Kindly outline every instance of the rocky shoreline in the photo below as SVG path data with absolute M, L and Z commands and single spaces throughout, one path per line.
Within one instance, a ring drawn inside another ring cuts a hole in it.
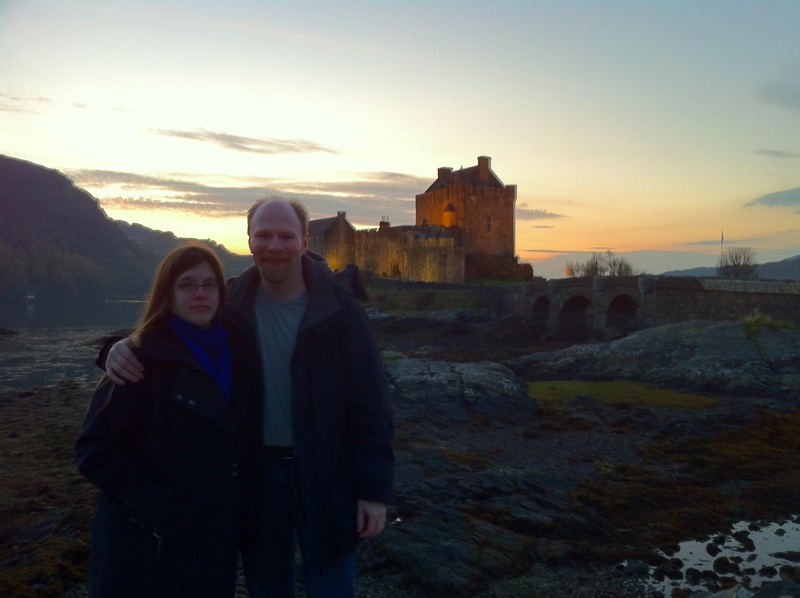
M 525 330 L 519 323 L 472 322 L 457 316 L 450 320 L 376 324 L 376 333 L 383 349 L 396 417 L 397 483 L 388 532 L 362 545 L 358 594 L 372 598 L 450 595 L 485 597 L 538 596 L 690 596 L 738 589 L 738 596 L 795 595 L 799 563 L 784 558 L 757 592 L 745 559 L 719 571 L 693 572 L 666 557 L 681 541 L 719 532 L 737 521 L 773 522 L 800 514 L 795 474 L 800 466 L 800 415 L 797 389 L 800 337 L 796 331 L 765 328 L 740 335 L 736 324 L 700 322 L 640 332 L 618 341 L 561 348 L 524 342 Z M 72 466 L 72 443 L 93 383 L 69 379 L 57 384 L 1 394 L 3 479 L 13 481 L 2 488 L 0 594 L 12 596 L 80 596 L 82 591 L 95 493 Z M 653 388 L 700 392 L 711 401 L 700 405 L 650 403 L 646 392 L 640 401 L 612 402 L 586 391 L 559 403 L 530 396 L 527 381 L 576 379 L 645 381 Z M 675 582 L 666 593 L 655 586 L 658 581 Z

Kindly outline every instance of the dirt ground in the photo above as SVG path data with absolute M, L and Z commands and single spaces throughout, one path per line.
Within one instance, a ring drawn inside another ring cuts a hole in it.
M 64 597 L 81 595 L 80 585 L 86 580 L 90 530 L 98 491 L 81 477 L 74 466 L 73 444 L 95 382 L 82 379 L 0 393 L 0 515 L 0 596 Z M 400 350 L 413 355 L 453 361 L 504 360 L 535 351 L 556 349 L 567 345 L 541 339 L 538 332 L 513 319 L 484 323 L 413 321 L 404 318 L 375 323 L 376 336 L 382 349 Z M 710 480 L 719 472 L 736 466 L 754 480 L 763 474 L 764 464 L 749 468 L 750 460 L 769 450 L 768 461 L 777 471 L 766 483 L 752 484 L 750 502 L 755 512 L 769 516 L 797 505 L 796 489 L 782 471 L 796 471 L 800 466 L 797 439 L 800 435 L 800 417 L 772 419 L 773 430 L 765 428 L 765 435 L 783 439 L 778 445 L 747 430 L 732 440 L 723 453 L 718 447 L 705 447 L 702 453 L 680 457 L 685 468 L 694 467 Z M 660 480 L 632 470 L 616 472 L 613 484 L 599 484 L 584 491 L 586 502 L 607 510 L 608 519 L 628 526 L 636 518 L 643 527 L 649 525 L 653 501 L 642 501 Z M 376 597 L 400 596 L 376 588 L 359 594 Z M 759 496 L 775 498 L 760 511 L 756 509 Z M 697 486 L 694 476 L 687 478 L 687 488 Z M 652 456 L 656 459 L 677 457 L 666 453 Z M 614 433 L 622 444 L 626 434 Z M 554 426 L 554 421 L 543 421 L 542 426 Z M 714 461 L 706 457 L 718 450 Z M 663 451 L 680 449 L 665 447 Z

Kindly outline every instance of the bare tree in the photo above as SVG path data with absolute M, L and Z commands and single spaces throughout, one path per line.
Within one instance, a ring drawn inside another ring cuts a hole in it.
M 581 266 L 578 262 L 574 262 L 570 261 L 571 262 L 567 262 L 563 271 L 564 275 L 571 278 L 581 276 L 579 274 Z
M 583 264 L 583 276 L 592 277 L 600 277 L 605 275 L 607 271 L 607 264 L 602 253 L 593 253 L 591 257 Z
M 720 256 L 717 265 L 717 276 L 721 278 L 744 280 L 749 280 L 757 278 L 758 265 L 756 263 L 756 256 L 753 249 L 746 246 L 740 247 L 731 247 L 723 251 Z
M 569 277 L 593 277 L 616 276 L 632 276 L 636 275 L 633 265 L 624 257 L 617 256 L 609 250 L 605 254 L 599 253 L 595 253 L 583 263 L 579 262 L 568 262 L 564 269 L 564 274 Z
M 633 266 L 628 260 L 622 257 L 613 255 L 610 251 L 607 254 L 608 276 L 634 276 L 635 274 Z

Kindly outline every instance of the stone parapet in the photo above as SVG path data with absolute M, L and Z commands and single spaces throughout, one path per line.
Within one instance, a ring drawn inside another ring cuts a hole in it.
M 714 278 L 710 279 L 700 279 L 703 289 L 708 290 L 732 292 L 761 293 L 787 293 L 800 295 L 800 281 L 755 280 L 731 280 L 725 279 Z

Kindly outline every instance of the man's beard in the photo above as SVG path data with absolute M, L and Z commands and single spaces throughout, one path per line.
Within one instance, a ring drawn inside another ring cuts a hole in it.
M 273 263 L 258 263 L 258 269 L 263 281 L 272 284 L 280 284 L 287 280 L 290 269 L 290 264 L 281 264 L 277 266 Z

